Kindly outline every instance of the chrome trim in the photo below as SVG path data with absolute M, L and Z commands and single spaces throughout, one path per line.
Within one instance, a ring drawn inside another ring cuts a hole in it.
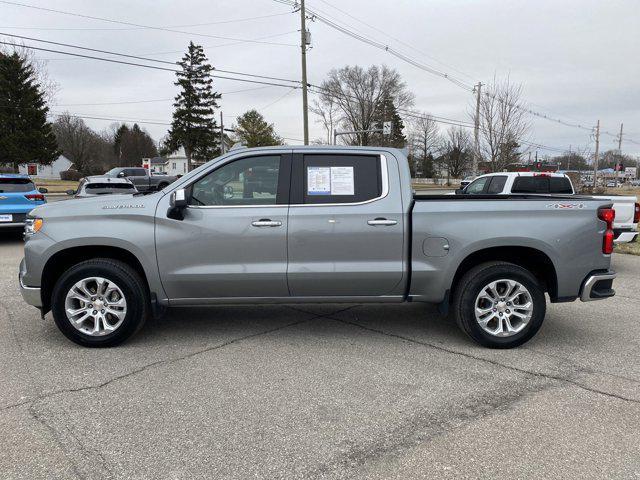
M 592 301 L 597 300 L 601 300 L 598 298 L 591 298 L 591 292 L 595 283 L 601 280 L 612 280 L 616 278 L 617 274 L 612 272 L 611 273 L 595 274 L 588 277 L 583 284 L 581 291 L 580 300 L 584 302 Z
M 28 287 L 23 284 L 22 279 L 22 275 L 19 275 L 19 281 L 21 294 L 25 302 L 28 304 L 39 308 L 42 307 L 41 288 L 37 287 Z
M 4 228 L 2 227 L 9 228 L 13 228 L 24 227 L 26 223 L 25 222 L 21 222 L 7 223 L 2 222 L 1 224 L 0 222 L 0 228 Z
M 189 205 L 185 208 L 192 209 L 217 209 L 240 208 L 278 208 L 301 207 L 318 207 L 341 206 L 354 206 L 368 204 L 385 198 L 389 192 L 389 182 L 387 157 L 383 154 L 375 153 L 380 156 L 381 168 L 382 191 L 381 195 L 375 198 L 360 202 L 342 203 L 297 204 L 274 204 L 252 205 L 229 205 L 211 206 Z M 207 173 L 196 179 L 183 189 L 187 188 L 193 183 L 212 171 L 207 171 Z M 247 158 L 254 156 L 260 156 L 259 155 L 249 155 L 236 159 Z M 221 167 L 231 162 L 226 162 L 219 167 Z M 371 156 L 371 154 L 361 153 L 364 155 Z
M 380 196 L 365 201 L 346 203 L 330 203 L 308 204 L 290 204 L 291 207 L 318 207 L 341 206 L 354 206 L 368 204 L 383 199 L 388 195 L 389 191 L 388 165 L 386 156 L 383 154 L 376 154 L 380 156 L 382 180 L 382 191 Z M 363 155 L 367 155 L 365 152 Z

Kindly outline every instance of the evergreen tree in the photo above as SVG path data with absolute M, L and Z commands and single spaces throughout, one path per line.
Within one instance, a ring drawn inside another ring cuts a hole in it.
M 276 134 L 274 129 L 274 125 L 267 123 L 263 116 L 257 110 L 249 110 L 237 119 L 237 125 L 235 129 L 237 140 L 248 147 L 271 146 L 284 144 L 283 139 Z
M 214 109 L 218 108 L 216 100 L 222 96 L 213 90 L 211 73 L 213 69 L 206 57 L 202 47 L 190 42 L 186 53 L 179 64 L 183 70 L 176 73 L 178 78 L 174 84 L 180 87 L 180 92 L 175 98 L 173 120 L 163 150 L 174 152 L 183 146 L 187 160 L 187 167 L 190 171 L 192 159 L 201 160 L 207 160 L 217 155 L 220 151 L 214 115 Z
M 34 69 L 25 58 L 16 53 L 8 54 L 0 52 L 0 164 L 10 164 L 16 171 L 20 164 L 33 162 L 43 164 L 51 164 L 59 155 L 57 143 L 50 124 L 47 120 L 47 108 L 42 89 L 38 83 Z
M 113 148 L 118 160 L 119 166 L 141 166 L 141 158 L 151 158 L 157 156 L 158 152 L 155 143 L 148 133 L 135 124 L 130 129 L 126 124 L 122 124 L 115 132 L 113 136 Z
M 372 145 L 381 146 L 385 146 L 397 148 L 404 148 L 406 144 L 406 138 L 403 133 L 404 127 L 404 123 L 398 112 L 391 95 L 385 94 L 376 109 L 375 118 L 375 124 L 377 128 L 383 128 L 384 122 L 392 122 L 391 135 L 386 135 L 379 133 L 372 136 Z

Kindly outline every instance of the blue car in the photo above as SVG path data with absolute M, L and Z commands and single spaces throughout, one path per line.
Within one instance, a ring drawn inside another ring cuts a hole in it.
M 48 192 L 45 188 L 38 189 L 28 175 L 18 174 L 6 174 L 0 173 L 0 228 L 24 227 L 26 216 L 34 207 L 47 203 L 44 194 Z

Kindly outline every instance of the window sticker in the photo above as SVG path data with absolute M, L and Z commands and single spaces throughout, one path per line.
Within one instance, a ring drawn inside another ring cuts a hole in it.
M 307 167 L 307 195 L 331 195 L 331 167 Z
M 354 195 L 354 166 L 344 166 L 342 167 L 330 167 L 331 173 L 331 195 Z

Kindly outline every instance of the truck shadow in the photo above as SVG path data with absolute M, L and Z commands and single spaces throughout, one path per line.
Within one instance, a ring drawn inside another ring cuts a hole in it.
M 23 245 L 23 232 L 22 228 L 14 229 L 15 228 L 0 229 L 0 246 Z
M 142 345 L 146 343 L 163 343 L 182 344 L 210 342 L 218 338 L 269 335 L 278 335 L 290 341 L 295 338 L 303 342 L 321 337 L 325 342 L 334 339 L 362 339 L 362 335 L 383 338 L 387 336 L 395 337 L 396 341 L 419 338 L 446 344 L 469 344 L 468 340 L 453 321 L 443 317 L 434 306 L 422 304 L 378 305 L 305 305 L 284 306 L 265 305 L 259 306 L 223 306 L 207 308 L 170 308 L 162 318 L 149 320 L 138 334 L 131 341 Z

